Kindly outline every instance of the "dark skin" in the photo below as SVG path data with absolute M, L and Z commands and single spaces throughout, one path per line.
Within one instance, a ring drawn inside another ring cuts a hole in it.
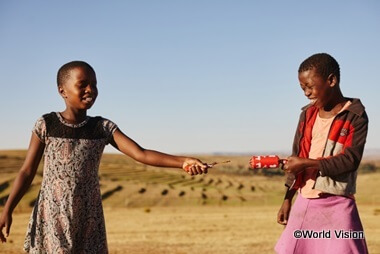
M 319 110 L 319 116 L 322 118 L 330 118 L 335 116 L 343 107 L 348 100 L 342 95 L 337 78 L 334 74 L 330 74 L 325 80 L 313 67 L 313 69 L 305 71 L 299 73 L 298 77 L 300 84 L 305 96 L 312 101 Z M 308 169 L 319 169 L 320 165 L 319 160 L 305 158 L 301 158 L 296 156 L 287 157 L 287 162 L 283 167 L 284 171 L 296 175 Z M 288 220 L 293 197 L 296 192 L 293 188 L 292 190 L 287 189 L 283 203 L 277 215 L 277 221 L 279 224 L 286 225 Z
M 76 124 L 83 122 L 87 117 L 87 110 L 91 108 L 95 101 L 98 95 L 96 75 L 92 70 L 85 68 L 78 67 L 71 69 L 69 77 L 64 84 L 58 87 L 58 91 L 64 100 L 66 105 L 66 109 L 60 113 L 67 123 Z M 154 166 L 163 167 L 181 168 L 191 175 L 207 173 L 208 166 L 197 159 L 188 157 L 176 156 L 142 148 L 134 141 L 117 129 L 113 135 L 113 139 L 111 143 L 114 147 L 126 155 L 142 163 Z M 0 217 L 0 241 L 4 243 L 9 235 L 12 222 L 12 214 L 14 209 L 30 186 L 34 178 L 45 148 L 45 144 L 40 141 L 36 134 L 32 133 L 31 139 L 26 158 L 13 185 L 13 187 Z M 5 227 L 5 234 L 2 232 Z

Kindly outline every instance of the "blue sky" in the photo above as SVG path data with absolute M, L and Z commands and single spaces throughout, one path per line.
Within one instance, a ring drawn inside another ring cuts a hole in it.
M 89 115 L 101 115 L 117 123 L 120 129 L 144 147 L 172 153 L 207 153 L 218 152 L 253 153 L 259 151 L 290 151 L 294 133 L 301 107 L 308 102 L 299 87 L 297 76 L 298 65 L 306 58 L 314 53 L 327 52 L 336 58 L 341 68 L 341 88 L 345 96 L 361 98 L 370 118 L 369 132 L 366 149 L 379 148 L 380 110 L 378 99 L 380 90 L 377 78 L 380 65 L 380 2 L 373 1 L 183 1 L 0 1 L 0 110 L 2 117 L 0 128 L 0 149 L 27 149 L 33 125 L 37 118 L 47 112 L 64 110 L 64 104 L 56 90 L 56 72 L 61 65 L 72 60 L 84 60 L 91 64 L 97 72 L 99 96 Z M 113 148 L 107 148 L 107 152 L 114 152 Z

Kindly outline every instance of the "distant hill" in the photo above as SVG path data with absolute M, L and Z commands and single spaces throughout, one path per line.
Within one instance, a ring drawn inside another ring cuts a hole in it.
M 375 148 L 377 149 L 365 149 L 363 156 L 363 159 L 368 160 L 380 160 L 380 148 Z

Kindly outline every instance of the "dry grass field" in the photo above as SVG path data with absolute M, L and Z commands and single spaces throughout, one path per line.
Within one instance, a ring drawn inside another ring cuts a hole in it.
M 110 253 L 198 253 L 273 253 L 273 248 L 282 230 L 282 226 L 276 224 L 276 215 L 283 196 L 283 178 L 278 170 L 255 173 L 248 170 L 248 156 L 199 156 L 205 161 L 210 162 L 230 159 L 231 163 L 217 166 L 206 175 L 192 177 L 177 169 L 154 168 L 137 163 L 122 155 L 104 154 L 99 171 L 106 222 L 107 234 Z M 380 193 L 376 188 L 380 182 L 379 161 L 363 162 L 362 169 L 368 173 L 361 173 L 358 178 L 357 201 L 365 231 L 370 253 L 380 253 Z M 41 164 L 32 186 L 15 210 L 11 232 L 7 244 L 0 244 L 0 253 L 22 253 L 22 247 L 28 221 L 33 203 L 37 196 L 42 177 L 42 166 Z M 11 186 L 25 156 L 25 151 L 0 151 L 0 212 L 10 190 Z

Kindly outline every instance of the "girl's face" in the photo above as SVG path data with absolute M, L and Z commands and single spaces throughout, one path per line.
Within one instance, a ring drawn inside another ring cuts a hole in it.
M 67 106 L 68 107 L 80 110 L 86 110 L 90 108 L 94 103 L 96 99 L 98 94 L 97 85 L 96 75 L 93 71 L 86 68 L 78 67 L 71 70 L 69 76 L 66 81 L 63 85 L 59 87 L 59 92 L 64 99 Z
M 316 72 L 315 67 L 313 69 L 301 72 L 297 75 L 302 89 L 305 95 L 315 106 L 319 108 L 323 108 L 331 102 L 333 98 L 333 88 L 336 84 L 336 80 L 335 76 L 331 75 L 325 81 L 322 76 Z

